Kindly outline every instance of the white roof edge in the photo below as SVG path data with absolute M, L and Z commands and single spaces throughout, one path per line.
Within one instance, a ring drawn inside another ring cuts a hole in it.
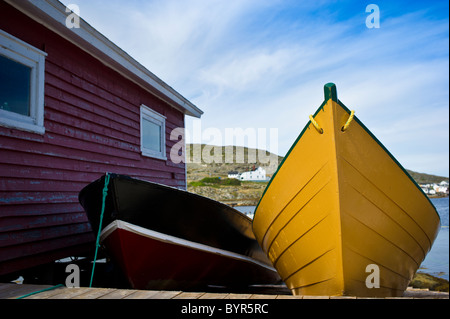
M 109 67 L 115 70 L 125 77 L 134 82 L 157 97 L 164 101 L 185 114 L 199 118 L 204 113 L 200 109 L 164 82 L 120 48 L 91 26 L 81 18 L 80 21 L 80 28 L 76 28 L 70 29 L 66 27 L 65 22 L 69 13 L 66 13 L 66 6 L 57 0 L 4 0 L 9 4 L 77 46 L 96 58 Z

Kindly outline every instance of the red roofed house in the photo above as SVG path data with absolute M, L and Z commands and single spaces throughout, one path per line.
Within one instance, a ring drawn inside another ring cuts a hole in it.
M 94 237 L 86 216 L 78 200 L 78 193 L 86 185 L 107 172 L 118 173 L 181 188 L 186 188 L 186 168 L 184 162 L 176 164 L 170 160 L 170 149 L 177 141 L 170 140 L 170 132 L 177 127 L 184 128 L 186 115 L 200 117 L 203 112 L 84 21 L 80 20 L 80 28 L 68 28 L 65 23 L 69 14 L 63 4 L 56 0 L 0 0 L 0 276 L 70 256 L 81 255 L 94 247 Z

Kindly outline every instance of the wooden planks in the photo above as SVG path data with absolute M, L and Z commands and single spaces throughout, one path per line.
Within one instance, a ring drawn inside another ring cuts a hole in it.
M 88 288 L 84 287 L 76 288 L 57 287 L 56 288 L 31 295 L 23 299 L 247 299 L 251 300 L 262 299 L 367 299 L 349 296 L 298 296 L 278 294 L 226 293 L 194 292 L 170 291 L 139 290 L 127 289 L 103 288 Z M 47 285 L 21 285 L 9 283 L 0 283 L 0 299 L 16 299 L 27 294 L 40 291 L 40 290 L 52 287 Z M 450 294 L 443 292 L 437 292 L 420 289 L 415 289 L 409 288 L 401 299 L 448 299 Z
M 21 296 L 34 292 L 47 288 L 52 287 L 48 285 L 28 285 L 6 284 L 0 284 L 0 299 L 15 299 Z
M 84 288 L 86 287 L 74 288 L 58 287 L 56 288 L 31 295 L 23 299 L 276 299 L 279 295 L 257 294 L 214 293 L 198 292 L 166 291 L 141 290 L 125 289 L 103 288 Z M 9 284 L 0 284 L 0 299 L 16 299 L 27 294 L 51 287 L 52 286 L 26 285 Z M 286 295 L 282 299 L 298 299 L 298 297 Z

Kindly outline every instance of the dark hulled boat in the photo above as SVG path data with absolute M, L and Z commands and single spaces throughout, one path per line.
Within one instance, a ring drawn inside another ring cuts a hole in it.
M 246 286 L 256 284 L 272 284 L 280 281 L 278 274 L 259 246 L 252 232 L 252 221 L 247 216 L 228 206 L 213 200 L 182 190 L 121 175 L 109 174 L 102 225 L 101 240 L 113 260 L 119 265 L 133 288 L 140 289 L 186 289 L 205 285 L 236 286 Z M 98 233 L 103 196 L 106 175 L 85 187 L 79 194 L 79 201 L 86 211 L 94 232 Z

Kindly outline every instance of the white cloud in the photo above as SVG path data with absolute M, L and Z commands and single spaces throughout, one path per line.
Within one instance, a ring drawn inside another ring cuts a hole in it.
M 295 56 L 295 51 L 287 49 L 280 49 L 273 52 L 267 52 L 259 50 L 255 52 L 251 51 L 240 56 L 233 54 L 219 62 L 201 70 L 200 79 L 204 82 L 216 87 L 220 88 L 221 91 L 225 90 L 232 90 L 238 92 L 244 92 L 253 91 L 258 88 L 261 89 L 260 85 L 275 80 L 284 72 L 288 71 L 288 67 L 292 63 L 291 59 Z
M 162 79 L 200 107 L 205 113 L 202 118 L 203 127 L 215 127 L 223 131 L 226 127 L 278 127 L 280 155 L 284 155 L 312 114 L 323 101 L 323 85 L 328 82 L 336 83 L 339 97 L 367 126 L 407 168 L 448 175 L 448 19 L 430 18 L 426 2 L 424 8 L 413 12 L 405 12 L 411 6 L 386 8 L 387 4 L 380 6 L 382 12 L 380 29 L 366 29 L 365 24 L 365 6 L 334 12 L 338 2 L 330 1 L 299 2 L 249 0 L 205 1 L 198 0 L 184 1 L 171 0 L 161 1 L 109 1 L 105 8 L 103 1 L 71 0 L 70 3 L 79 3 L 82 17 Z M 342 17 L 346 10 L 354 14 Z M 436 163 L 446 158 L 447 163 Z M 430 144 L 429 131 L 433 137 Z

